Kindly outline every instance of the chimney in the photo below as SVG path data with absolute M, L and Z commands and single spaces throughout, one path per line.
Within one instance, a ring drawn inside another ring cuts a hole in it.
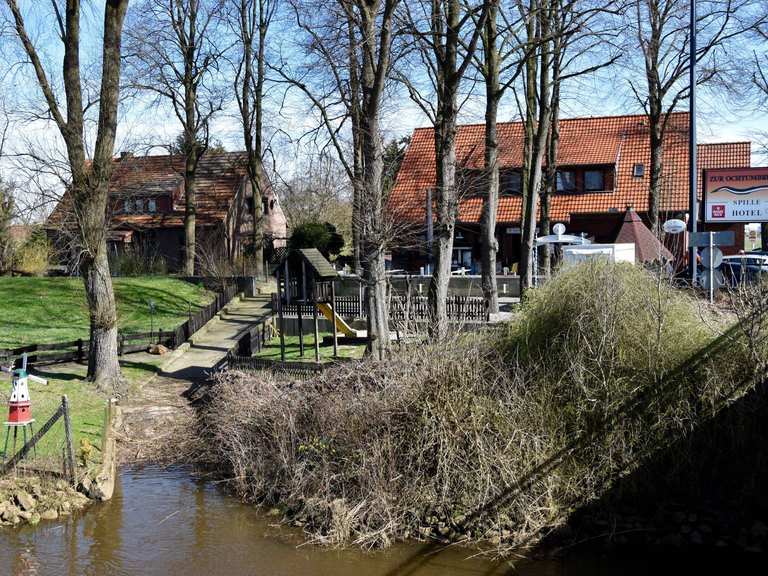
M 120 154 L 120 160 L 125 160 L 133 157 L 133 153 L 130 151 L 121 151 Z

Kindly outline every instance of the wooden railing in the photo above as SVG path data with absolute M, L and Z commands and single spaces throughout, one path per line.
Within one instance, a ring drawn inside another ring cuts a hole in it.
M 483 322 L 488 320 L 488 309 L 486 300 L 482 297 L 464 296 L 448 296 L 446 304 L 449 319 L 457 321 L 468 321 Z M 389 302 L 389 314 L 391 320 L 428 320 L 430 316 L 428 298 L 424 296 L 392 296 Z M 359 298 L 352 296 L 336 297 L 336 311 L 343 317 L 354 317 L 358 318 L 367 317 L 367 311 L 363 303 L 362 310 Z M 283 315 L 287 317 L 297 317 L 299 306 L 301 306 L 301 315 L 305 318 L 311 318 L 313 313 L 313 303 L 298 303 L 294 301 L 289 304 L 283 303 Z M 273 310 L 277 311 L 277 295 L 273 295 Z
M 213 301 L 194 313 L 190 312 L 187 320 L 173 330 L 162 330 L 147 332 L 118 332 L 118 355 L 142 351 L 155 344 L 161 344 L 171 349 L 178 347 L 215 316 L 238 292 L 238 287 L 232 283 L 217 294 Z M 89 342 L 86 338 L 65 342 L 32 344 L 7 350 L 0 349 L 0 364 L 13 361 L 20 366 L 20 357 L 26 353 L 29 365 L 44 365 L 68 362 L 83 362 L 89 355 Z

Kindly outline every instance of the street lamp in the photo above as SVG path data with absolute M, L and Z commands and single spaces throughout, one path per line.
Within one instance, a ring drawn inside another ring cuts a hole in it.
M 690 28 L 689 33 L 690 37 L 689 54 L 689 212 L 689 231 L 692 235 L 697 232 L 698 207 L 697 196 L 697 150 L 696 125 L 696 0 L 690 0 Z M 692 286 L 696 286 L 697 270 L 697 247 L 690 245 L 690 265 Z

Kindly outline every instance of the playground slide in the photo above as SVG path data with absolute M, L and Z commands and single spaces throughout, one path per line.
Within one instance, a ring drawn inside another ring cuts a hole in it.
M 334 313 L 330 305 L 326 303 L 318 303 L 318 310 L 329 320 L 335 323 L 337 331 L 342 333 L 346 336 L 353 337 L 358 337 L 358 331 L 350 327 L 339 315 Z

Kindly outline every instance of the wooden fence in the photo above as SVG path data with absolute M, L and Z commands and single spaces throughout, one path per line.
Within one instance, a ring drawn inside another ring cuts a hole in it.
M 190 312 L 187 321 L 171 331 L 160 330 L 151 332 L 118 332 L 118 355 L 145 350 L 155 344 L 161 344 L 172 349 L 177 347 L 187 340 L 218 313 L 238 292 L 237 285 L 232 284 L 217 293 L 213 301 L 194 313 Z M 32 344 L 12 349 L 4 350 L 0 349 L 0 364 L 13 359 L 20 367 L 20 356 L 26 353 L 29 365 L 46 365 L 67 362 L 83 362 L 89 355 L 89 342 L 86 338 L 71 341 L 54 343 Z
M 448 296 L 446 304 L 449 319 L 457 321 L 488 321 L 488 308 L 486 300 L 482 297 L 464 296 Z M 430 316 L 428 298 L 424 296 L 398 296 L 389 298 L 389 314 L 391 320 L 428 320 Z M 336 310 L 342 317 L 367 317 L 367 311 L 364 304 L 361 306 L 360 298 L 353 296 L 336 297 Z M 298 317 L 298 307 L 301 306 L 301 315 L 305 318 L 311 318 L 313 311 L 313 303 L 302 303 L 292 302 L 288 304 L 283 304 L 283 315 L 289 317 Z M 273 310 L 277 310 L 277 294 L 273 298 Z

